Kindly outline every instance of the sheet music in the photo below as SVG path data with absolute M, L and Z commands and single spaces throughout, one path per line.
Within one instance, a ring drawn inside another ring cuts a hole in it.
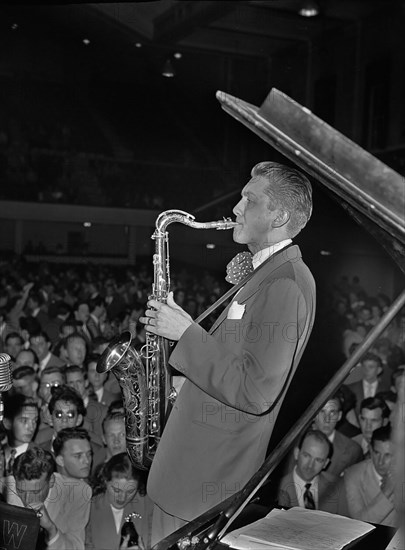
M 370 524 L 325 512 L 308 510 L 304 508 L 296 507 L 289 510 L 272 510 L 266 517 L 238 530 L 234 531 L 223 538 L 221 542 L 228 544 L 235 548 L 243 550 L 262 550 L 267 549 L 276 550 L 315 550 L 339 550 L 351 542 L 363 536 L 375 528 Z

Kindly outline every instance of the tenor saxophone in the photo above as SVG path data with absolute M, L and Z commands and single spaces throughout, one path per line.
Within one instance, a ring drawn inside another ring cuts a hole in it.
M 113 339 L 99 360 L 97 367 L 98 372 L 112 371 L 120 385 L 125 409 L 127 451 L 132 462 L 138 468 L 149 469 L 159 443 L 166 422 L 176 397 L 176 393 L 172 385 L 172 377 L 168 363 L 169 341 L 163 337 L 147 333 L 145 346 L 138 352 L 132 344 L 132 335 L 130 331 L 126 331 Z M 152 238 L 155 242 L 155 251 L 153 257 L 154 278 L 150 298 L 166 304 L 170 286 L 169 242 L 167 228 L 171 223 L 181 223 L 196 229 L 209 229 L 228 230 L 238 225 L 229 219 L 209 222 L 196 222 L 194 216 L 181 210 L 168 210 L 161 213 L 156 220 L 155 229 Z

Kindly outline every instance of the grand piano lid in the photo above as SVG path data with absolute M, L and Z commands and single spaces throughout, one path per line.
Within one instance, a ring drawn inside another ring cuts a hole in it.
M 277 89 L 273 88 L 260 108 L 219 90 L 216 95 L 224 110 L 241 122 L 310 175 L 326 186 L 332 196 L 368 231 L 380 242 L 405 273 L 405 178 L 396 172 L 298 103 Z

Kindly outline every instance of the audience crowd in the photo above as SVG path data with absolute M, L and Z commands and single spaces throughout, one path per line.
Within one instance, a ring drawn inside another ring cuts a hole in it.
M 4 416 L 0 456 L 1 494 L 3 500 L 17 506 L 31 507 L 41 512 L 39 545 L 50 550 L 85 549 L 150 548 L 152 504 L 147 495 L 145 473 L 132 465 L 126 454 L 125 411 L 118 383 L 110 373 L 97 373 L 97 362 L 113 337 L 128 329 L 132 332 L 135 349 L 140 350 L 145 342 L 145 331 L 138 322 L 152 288 L 152 269 L 143 264 L 134 268 L 116 268 L 87 266 L 27 265 L 20 259 L 0 266 L 0 353 L 7 353 L 12 360 L 13 386 L 4 396 Z M 310 429 L 301 434 L 284 464 L 278 487 L 277 502 L 282 507 L 298 506 L 328 511 L 375 523 L 395 527 L 397 523 L 394 505 L 393 443 L 391 429 L 397 396 L 405 380 L 405 312 L 403 310 L 367 353 L 349 377 L 317 414 Z M 358 278 L 343 277 L 331 290 L 332 316 L 343 356 L 349 357 L 388 308 L 391 301 L 385 294 L 367 295 Z M 171 273 L 176 302 L 195 318 L 225 292 L 225 283 L 208 271 L 193 273 L 190 268 Z

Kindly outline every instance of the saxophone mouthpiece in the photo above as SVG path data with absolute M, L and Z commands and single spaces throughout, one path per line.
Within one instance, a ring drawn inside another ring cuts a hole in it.
M 224 216 L 223 220 L 223 224 L 217 229 L 227 230 L 232 229 L 238 225 L 238 223 L 231 220 L 231 218 L 225 218 Z

